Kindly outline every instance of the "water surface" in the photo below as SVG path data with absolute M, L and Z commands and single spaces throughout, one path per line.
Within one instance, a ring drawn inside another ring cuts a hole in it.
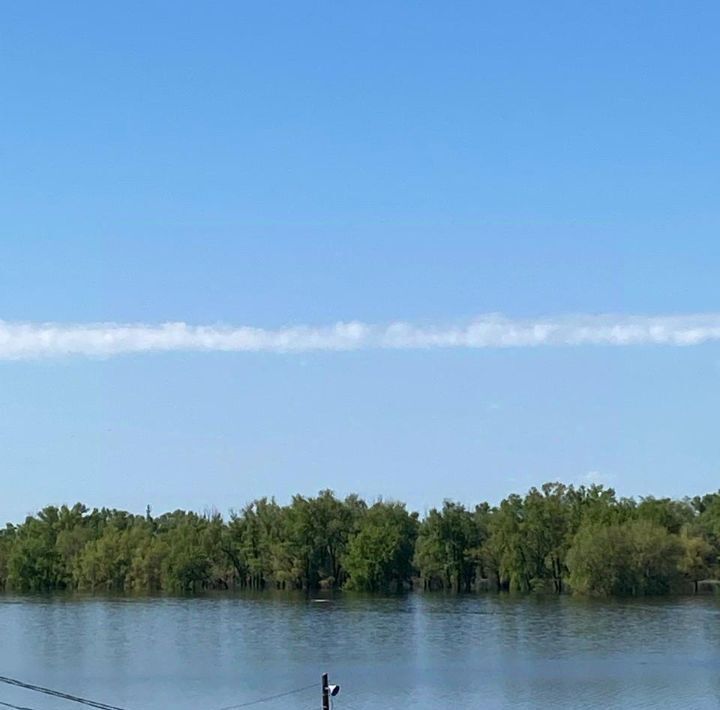
M 715 598 L 600 602 L 576 599 L 498 596 L 453 597 L 425 595 L 386 598 L 343 595 L 323 602 L 296 596 L 269 594 L 188 598 L 0 597 L 0 673 L 136 710 L 162 707 L 219 709 L 316 683 L 317 687 L 256 706 L 269 709 L 306 710 L 320 707 L 319 676 L 325 670 L 343 687 L 333 706 L 338 710 L 461 708 L 717 708 L 720 704 L 720 602 Z M 73 706 L 62 701 L 0 685 L 0 700 L 42 710 Z

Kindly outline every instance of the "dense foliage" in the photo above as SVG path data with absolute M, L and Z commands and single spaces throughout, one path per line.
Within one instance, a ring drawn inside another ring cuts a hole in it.
M 617 498 L 614 491 L 600 486 L 576 487 L 551 482 L 522 496 L 510 495 L 496 507 L 484 503 L 472 509 L 447 500 L 441 509 L 432 509 L 422 520 L 400 503 L 379 501 L 371 505 L 354 495 L 341 500 L 328 490 L 314 497 L 295 496 L 286 507 L 263 497 L 224 519 L 220 514 L 177 511 L 154 517 L 149 509 L 144 516 L 106 508 L 90 510 L 83 505 L 48 507 L 18 525 L 9 524 L 0 533 L 0 588 L 24 592 L 68 589 L 133 591 L 198 591 L 206 589 L 295 589 L 342 588 L 369 591 L 390 591 L 418 587 L 428 590 L 465 591 L 484 589 L 563 591 L 604 595 L 644 595 L 696 589 L 699 581 L 717 576 L 720 568 L 720 492 L 688 500 Z

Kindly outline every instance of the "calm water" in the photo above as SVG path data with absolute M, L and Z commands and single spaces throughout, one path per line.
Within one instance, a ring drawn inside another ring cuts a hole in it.
M 462 708 L 716 708 L 720 706 L 720 601 L 710 598 L 655 601 L 588 602 L 569 598 L 516 598 L 493 595 L 461 598 L 416 595 L 399 598 L 342 597 L 322 603 L 289 596 L 244 596 L 183 599 L 31 598 L 0 597 L 0 675 L 13 676 L 138 710 L 169 707 L 213 710 L 318 682 L 325 668 L 343 689 L 335 701 L 335 710 Z M 67 703 L 0 685 L 0 700 L 41 709 L 68 707 Z M 266 709 L 309 710 L 319 707 L 319 688 L 257 706 Z

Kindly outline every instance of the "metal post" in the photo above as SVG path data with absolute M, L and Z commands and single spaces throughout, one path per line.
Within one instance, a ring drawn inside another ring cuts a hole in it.
M 322 678 L 322 710 L 330 710 L 329 680 L 327 673 L 323 673 Z

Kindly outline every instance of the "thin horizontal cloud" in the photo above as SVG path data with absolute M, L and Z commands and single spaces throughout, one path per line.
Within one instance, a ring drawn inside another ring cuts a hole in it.
M 347 351 L 371 349 L 392 349 L 396 350 L 458 348 L 469 349 L 580 346 L 598 345 L 615 346 L 659 345 L 688 346 L 720 340 L 720 314 L 660 316 L 582 315 L 528 319 L 513 319 L 490 313 L 460 325 L 430 326 L 401 322 L 380 325 L 351 321 L 323 327 L 295 326 L 272 329 L 215 325 L 194 325 L 178 322 L 157 325 L 104 323 L 88 324 L 26 323 L 0 322 L 0 359 L 15 360 L 50 357 L 81 356 L 107 357 L 124 354 L 158 352 L 276 352 Z

